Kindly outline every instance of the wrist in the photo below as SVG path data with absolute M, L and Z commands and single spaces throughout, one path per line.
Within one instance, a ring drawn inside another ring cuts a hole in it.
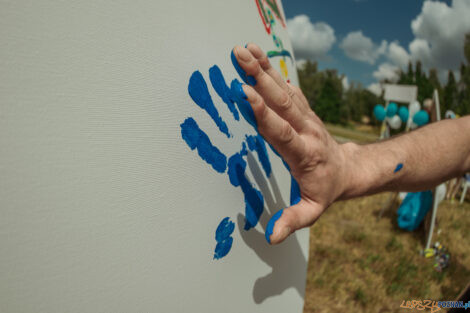
M 363 146 L 351 142 L 340 145 L 344 158 L 342 173 L 343 186 L 343 190 L 338 200 L 343 200 L 361 196 L 367 193 L 368 187 L 366 187 L 370 184 L 372 173 L 370 168 L 367 168 L 368 153 L 364 151 L 364 146 Z

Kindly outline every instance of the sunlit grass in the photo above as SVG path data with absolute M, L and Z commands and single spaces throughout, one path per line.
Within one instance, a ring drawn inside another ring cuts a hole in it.
M 377 221 L 377 216 L 381 207 L 388 199 L 387 193 L 338 203 L 331 206 L 311 229 L 310 236 L 310 254 L 304 312 L 400 312 L 400 305 L 403 300 L 421 299 L 444 300 L 454 300 L 470 280 L 470 206 L 468 202 L 461 205 L 445 201 L 439 206 L 437 230 L 434 241 L 440 241 L 451 253 L 450 267 L 440 274 L 433 269 L 434 260 L 422 257 L 419 252 L 424 247 L 425 233 L 423 227 L 414 232 L 407 232 L 397 228 L 396 217 L 397 203 Z

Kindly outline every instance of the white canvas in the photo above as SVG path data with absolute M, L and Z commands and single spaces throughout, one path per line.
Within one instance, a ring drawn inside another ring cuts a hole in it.
M 263 227 L 274 212 L 289 205 L 291 183 L 289 174 L 279 158 L 268 148 L 272 173 L 268 178 L 256 152 L 248 150 L 246 176 L 251 186 L 262 193 L 264 208 L 259 223 L 248 231 L 244 230 L 245 203 L 242 188 L 231 185 L 227 173 L 218 173 L 183 141 L 180 124 L 191 117 L 227 158 L 239 151 L 247 135 L 255 136 L 256 132 L 242 117 L 237 121 L 210 83 L 209 68 L 217 65 L 227 82 L 239 77 L 229 59 L 233 45 L 256 41 L 265 51 L 278 50 L 273 33 L 281 40 L 286 51 L 293 52 L 283 23 L 284 13 L 273 17 L 273 31 L 269 35 L 260 14 L 259 5 L 269 6 L 267 1 L 154 1 L 136 1 L 0 1 L 0 277 L 0 312 L 298 312 L 302 311 L 308 248 L 308 230 L 299 231 L 280 246 L 269 246 L 265 240 Z M 215 105 L 231 136 L 222 133 L 208 114 L 195 103 L 188 93 L 189 79 L 196 70 L 202 74 Z M 227 255 L 214 260 L 216 228 L 226 216 L 235 223 L 232 246 Z M 274 57 L 270 61 L 294 84 L 298 84 L 293 58 Z M 285 60 L 285 68 L 281 69 L 280 59 Z

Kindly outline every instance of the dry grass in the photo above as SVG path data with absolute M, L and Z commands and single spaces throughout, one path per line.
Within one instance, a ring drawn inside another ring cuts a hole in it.
M 444 300 L 454 300 L 470 280 L 470 204 L 443 202 L 439 208 L 437 229 L 440 233 L 434 238 L 443 244 L 451 252 L 451 263 L 449 268 L 440 274 L 433 269 L 433 260 L 422 257 L 419 252 L 423 248 L 425 235 L 422 228 L 414 232 L 408 232 L 398 229 L 396 221 L 396 205 L 377 222 L 378 211 L 388 198 L 388 193 L 337 203 L 335 203 L 310 230 L 310 254 L 304 312 L 401 312 L 411 312 L 400 308 L 401 300 L 421 299 Z

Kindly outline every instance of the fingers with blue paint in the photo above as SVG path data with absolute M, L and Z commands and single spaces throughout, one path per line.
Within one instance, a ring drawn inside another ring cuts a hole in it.
M 277 113 L 281 118 L 285 120 L 297 131 L 305 131 L 309 130 L 311 125 L 307 119 L 308 115 L 304 111 L 304 106 L 298 106 L 302 101 L 294 101 L 295 93 L 293 89 L 283 82 L 277 80 L 265 71 L 258 61 L 247 48 L 236 46 L 233 51 L 238 60 L 238 64 L 242 67 L 247 74 L 254 76 L 257 82 L 253 87 L 256 91 L 264 100 L 267 106 Z M 264 63 L 265 67 L 268 65 Z
M 276 151 L 282 155 L 284 160 L 288 163 L 294 162 L 292 163 L 302 162 L 301 158 L 306 154 L 305 146 L 303 141 L 291 125 L 265 104 L 263 99 L 251 86 L 243 85 L 241 87 L 248 103 L 250 105 L 256 121 L 257 129 L 264 139 L 268 141 L 273 146 Z

